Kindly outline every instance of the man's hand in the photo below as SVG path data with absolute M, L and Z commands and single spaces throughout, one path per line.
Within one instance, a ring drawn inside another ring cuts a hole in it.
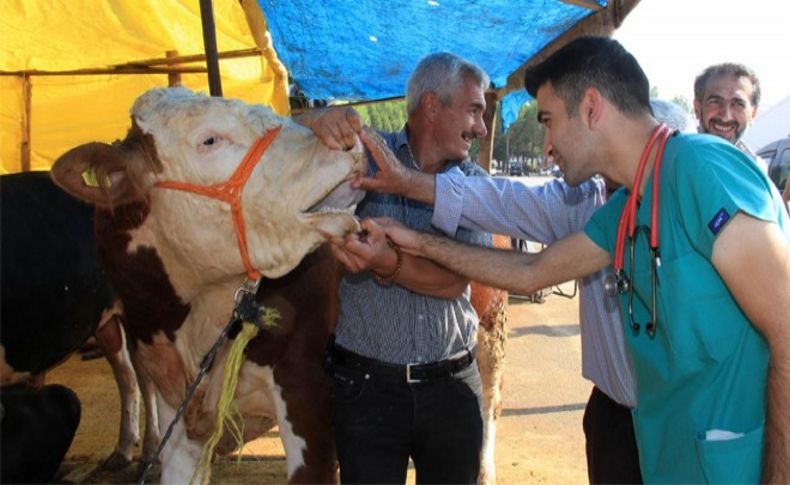
M 352 182 L 352 188 L 401 195 L 428 204 L 434 204 L 435 180 L 433 175 L 424 173 L 408 168 L 401 163 L 376 131 L 365 126 L 363 130 L 359 135 L 362 142 L 367 148 L 379 169 L 373 177 L 359 177 Z
M 305 113 L 293 119 L 299 123 L 312 129 L 316 135 L 328 148 L 338 150 L 350 150 L 356 143 L 358 133 L 362 130 L 363 124 L 362 120 L 358 113 L 351 107 L 338 107 L 334 108 L 318 109 Z
M 346 235 L 344 239 L 331 239 L 331 249 L 336 258 L 350 271 L 356 273 L 368 269 L 379 274 L 392 274 L 396 269 L 398 262 L 398 256 L 394 249 L 388 244 L 385 232 L 381 226 L 371 219 L 366 219 L 360 222 L 363 229 L 360 233 Z
M 379 169 L 373 177 L 361 177 L 354 180 L 352 184 L 353 188 L 404 195 L 407 191 L 413 170 L 407 168 L 399 161 L 379 134 L 374 130 L 365 126 L 360 135 L 360 139 L 367 148 Z

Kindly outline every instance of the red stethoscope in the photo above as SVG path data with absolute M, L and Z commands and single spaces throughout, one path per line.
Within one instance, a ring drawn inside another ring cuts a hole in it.
M 608 275 L 605 282 L 605 288 L 610 295 L 621 294 L 628 292 L 628 311 L 631 329 L 637 335 L 642 326 L 633 319 L 633 287 L 632 283 L 634 267 L 636 224 L 639 200 L 639 191 L 647 164 L 648 157 L 653 148 L 657 144 L 653 168 L 651 219 L 649 244 L 652 260 L 652 305 L 651 320 L 645 324 L 646 333 L 652 338 L 656 335 L 656 309 L 657 269 L 661 264 L 658 241 L 659 181 L 661 163 L 667 141 L 673 133 L 668 126 L 662 123 L 653 130 L 641 155 L 634 182 L 619 221 L 615 246 L 614 269 L 614 275 Z M 630 242 L 630 257 L 629 274 L 627 277 L 624 270 L 624 258 L 626 239 Z

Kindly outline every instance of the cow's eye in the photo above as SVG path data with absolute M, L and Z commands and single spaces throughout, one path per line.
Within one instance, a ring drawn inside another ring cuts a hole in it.
M 197 147 L 198 152 L 205 153 L 209 151 L 212 151 L 220 146 L 223 141 L 223 136 L 216 134 L 211 135 L 207 135 L 201 138 L 199 143 Z

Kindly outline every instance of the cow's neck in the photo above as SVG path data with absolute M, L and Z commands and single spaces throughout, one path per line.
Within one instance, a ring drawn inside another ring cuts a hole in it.
M 176 333 L 195 312 L 193 306 L 198 305 L 205 312 L 223 316 L 212 325 L 224 326 L 230 314 L 235 291 L 244 280 L 243 268 L 239 268 L 239 273 L 209 280 L 206 271 L 201 272 L 190 269 L 189 261 L 184 260 L 183 255 L 164 242 L 151 236 L 154 232 L 146 229 L 148 209 L 144 204 L 131 204 L 112 211 L 96 211 L 97 243 L 109 277 L 124 303 L 127 323 L 130 329 L 130 336 L 150 343 L 155 333 L 161 330 L 173 341 Z

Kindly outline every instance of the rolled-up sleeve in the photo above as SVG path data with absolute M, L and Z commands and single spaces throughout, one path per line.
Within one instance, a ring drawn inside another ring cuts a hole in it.
M 448 235 L 454 235 L 459 225 L 463 204 L 463 200 L 464 184 L 466 176 L 458 167 L 454 167 L 446 172 L 437 174 L 435 184 L 435 200 L 434 211 L 431 222 L 433 226 Z

